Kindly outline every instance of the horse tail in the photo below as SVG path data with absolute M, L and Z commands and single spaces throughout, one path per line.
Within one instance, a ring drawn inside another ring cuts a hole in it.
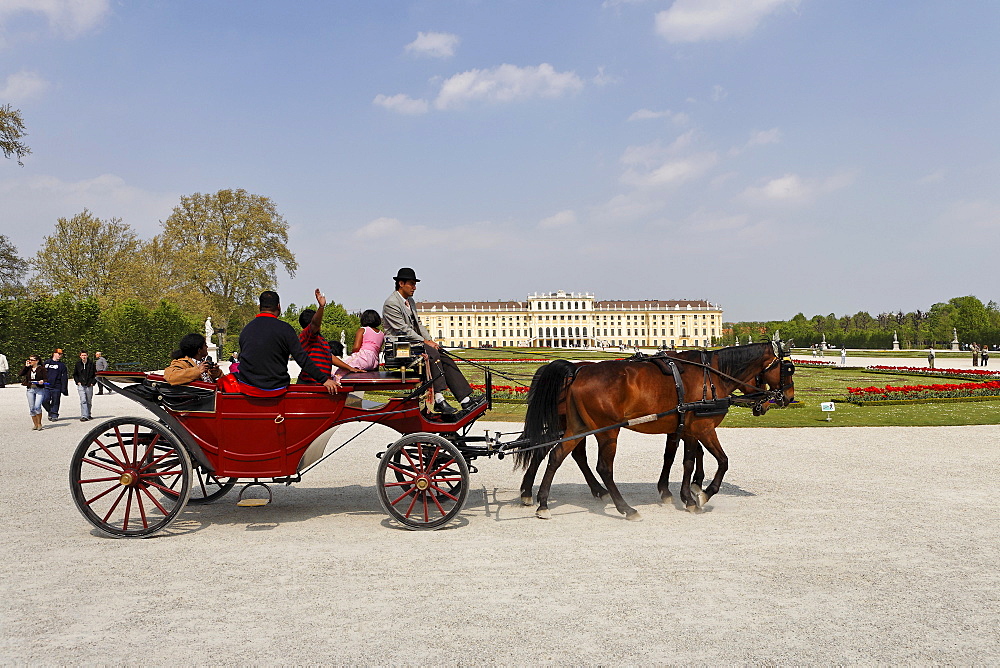
M 525 441 L 530 445 L 538 445 L 561 438 L 563 434 L 558 408 L 563 398 L 563 391 L 572 381 L 576 374 L 577 365 L 567 360 L 558 359 L 538 368 L 533 378 L 528 395 L 524 430 L 519 440 Z M 515 466 L 526 470 L 529 465 L 538 465 L 548 452 L 546 448 L 535 448 L 530 450 L 515 453 Z

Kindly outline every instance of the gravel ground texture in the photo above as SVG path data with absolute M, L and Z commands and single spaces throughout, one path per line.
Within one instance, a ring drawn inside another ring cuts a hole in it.
M 642 513 L 644 522 L 627 522 L 609 505 L 593 499 L 571 460 L 558 474 L 553 489 L 553 520 L 543 521 L 518 502 L 519 475 L 508 460 L 477 460 L 467 507 L 452 526 L 432 533 L 403 530 L 382 513 L 375 494 L 376 454 L 398 435 L 376 426 L 292 487 L 274 486 L 274 503 L 264 507 L 236 507 L 236 492 L 209 506 L 189 506 L 168 531 L 151 539 L 109 539 L 97 533 L 75 509 L 68 486 L 68 464 L 78 440 L 98 422 L 79 423 L 75 392 L 63 401 L 63 419 L 33 433 L 22 388 L 0 389 L 0 522 L 5 529 L 0 556 L 0 664 L 291 664 L 782 664 L 1000 664 L 1000 505 L 997 501 L 1000 427 L 862 428 L 719 430 L 731 467 L 721 492 L 699 516 L 657 502 L 655 483 L 662 460 L 663 437 L 622 432 L 614 474 L 626 499 Z M 141 407 L 117 395 L 95 397 L 95 421 L 121 415 L 144 415 Z M 511 432 L 513 425 L 481 422 L 479 426 Z

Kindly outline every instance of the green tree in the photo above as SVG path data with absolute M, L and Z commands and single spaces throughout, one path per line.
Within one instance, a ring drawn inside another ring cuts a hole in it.
M 24 280 L 29 268 L 29 262 L 18 255 L 17 249 L 5 235 L 0 235 L 0 298 L 7 298 L 21 296 L 24 292 Z
M 953 314 L 954 308 L 951 304 L 943 303 L 937 303 L 932 305 L 928 313 L 927 322 L 927 331 L 930 341 L 936 345 L 946 344 L 952 340 L 954 323 L 953 322 Z
M 163 223 L 163 232 L 153 240 L 163 259 L 163 268 L 171 297 L 188 311 L 211 315 L 217 328 L 228 329 L 232 319 L 246 321 L 256 307 L 258 293 L 276 287 L 279 264 L 292 277 L 297 267 L 295 257 L 287 247 L 288 225 L 269 198 L 249 193 L 242 189 L 225 189 L 213 194 L 198 193 L 182 197 L 180 203 Z
M 147 279 L 142 274 L 143 263 L 140 257 L 143 246 L 130 227 L 117 218 L 102 220 L 85 209 L 71 218 L 58 218 L 54 234 L 45 237 L 32 263 L 36 271 L 32 284 L 33 292 L 55 294 L 66 293 L 78 298 L 94 298 L 111 302 L 136 296 L 137 292 L 145 292 Z
M 970 296 L 952 298 L 949 303 L 954 309 L 952 319 L 961 340 L 965 342 L 978 342 L 984 340 L 990 328 L 990 315 L 985 305 L 976 297 Z
M 31 154 L 31 149 L 20 140 L 26 136 L 25 127 L 20 110 L 12 108 L 10 104 L 0 106 L 0 145 L 6 158 L 16 157 L 18 164 L 23 166 L 22 158 Z

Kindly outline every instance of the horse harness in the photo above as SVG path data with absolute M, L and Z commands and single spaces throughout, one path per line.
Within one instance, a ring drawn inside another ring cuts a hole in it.
M 767 402 L 772 401 L 783 406 L 786 377 L 790 377 L 794 372 L 794 365 L 789 357 L 781 354 L 785 351 L 776 345 L 777 356 L 773 362 L 755 377 L 755 385 L 748 383 L 723 372 L 711 366 L 707 351 L 700 351 L 701 363 L 660 354 L 649 356 L 639 354 L 632 359 L 636 361 L 647 361 L 656 365 L 664 374 L 672 377 L 676 388 L 678 424 L 673 435 L 678 438 L 683 431 L 686 414 L 690 412 L 697 417 L 709 417 L 727 414 L 731 405 L 752 407 L 755 413 L 759 413 Z M 704 376 L 701 400 L 685 401 L 685 391 L 678 362 L 704 369 Z M 712 374 L 732 380 L 746 388 L 754 390 L 741 396 L 718 398 Z M 780 364 L 779 388 L 770 390 L 764 388 L 763 375 Z M 707 396 L 711 388 L 711 399 Z

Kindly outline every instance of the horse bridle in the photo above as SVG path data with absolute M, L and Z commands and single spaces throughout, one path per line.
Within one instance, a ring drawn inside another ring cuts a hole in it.
M 682 363 L 703 367 L 707 370 L 720 376 L 734 381 L 744 388 L 744 395 L 736 397 L 731 396 L 730 400 L 732 404 L 752 407 L 755 415 L 761 414 L 766 403 L 772 402 L 781 407 L 787 406 L 789 402 L 785 397 L 785 390 L 789 387 L 785 381 L 793 376 L 795 368 L 790 356 L 790 352 L 785 349 L 783 342 L 777 341 L 771 341 L 775 354 L 775 360 L 757 374 L 752 384 L 725 373 L 708 365 L 678 358 L 672 358 Z M 780 364 L 779 379 L 779 387 L 774 389 L 767 389 L 762 376 Z

